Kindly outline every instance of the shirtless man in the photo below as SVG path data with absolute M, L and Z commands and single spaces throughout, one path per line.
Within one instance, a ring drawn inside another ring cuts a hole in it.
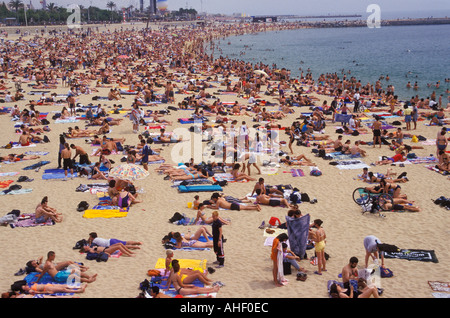
M 217 193 L 214 193 L 211 197 L 211 201 L 214 202 L 206 207 L 208 207 L 213 209 L 217 209 L 221 208 L 225 209 L 238 211 L 245 210 L 256 210 L 261 211 L 261 206 L 260 208 L 259 204 L 253 205 L 241 205 L 235 202 L 231 203 L 227 201 L 223 198 Z
M 75 279 L 76 282 L 89 283 L 96 281 L 97 274 L 89 275 L 84 272 L 80 272 L 76 270 L 76 268 L 58 271 L 54 264 L 55 256 L 56 258 L 55 252 L 49 251 L 47 255 L 47 259 L 44 265 L 42 272 L 39 274 L 37 274 L 37 278 L 36 283 L 38 283 L 45 273 L 48 273 L 57 283 L 64 284 Z
M 79 146 L 74 146 L 76 145 L 72 144 L 71 143 L 70 148 L 75 150 L 75 156 L 73 157 L 73 161 L 78 155 L 80 159 L 79 163 L 82 164 L 90 164 L 90 161 L 87 153 L 84 149 Z
M 67 180 L 68 171 L 70 168 L 71 177 L 73 180 L 73 167 L 71 151 L 68 143 L 66 143 L 64 144 L 64 148 L 61 152 L 61 157 L 63 160 L 63 166 L 65 177 L 63 180 Z
M 256 191 L 256 190 L 260 189 L 262 194 L 276 194 L 281 195 L 284 193 L 280 191 L 275 187 L 266 187 L 264 183 L 264 178 L 259 178 L 258 182 L 255 185 L 253 190 L 251 194 L 252 197 Z
M 362 155 L 360 156 L 364 157 L 366 156 L 366 152 L 359 147 L 359 141 L 355 141 L 354 145 L 350 148 L 350 151 L 353 156 Z
M 115 142 L 109 139 L 105 136 L 103 136 L 101 144 L 101 148 L 100 148 L 95 152 L 94 156 L 100 155 L 101 154 L 105 155 L 109 155 L 113 153 L 113 151 L 117 151 L 117 146 Z
M 378 116 L 375 116 L 376 120 L 373 124 L 372 126 L 373 136 L 373 148 L 375 148 L 375 144 L 379 144 L 380 149 L 382 144 L 381 139 L 381 134 L 382 124 L 380 121 Z
M 19 138 L 19 142 L 21 146 L 29 146 L 31 142 L 31 136 L 26 133 L 26 131 L 23 131 L 21 136 Z
M 348 289 L 353 287 L 350 284 L 350 280 L 353 279 L 358 279 L 358 271 L 357 267 L 358 263 L 358 259 L 355 257 L 351 257 L 348 264 L 342 269 L 342 277 L 344 288 Z
M 285 208 L 292 207 L 286 199 L 281 197 L 275 197 L 272 195 L 261 194 L 261 189 L 257 189 L 256 192 L 257 195 L 255 203 L 272 206 L 272 207 L 279 206 L 284 206 Z

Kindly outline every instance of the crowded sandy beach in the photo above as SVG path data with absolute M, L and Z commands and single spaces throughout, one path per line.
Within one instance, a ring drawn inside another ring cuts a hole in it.
M 32 32 L 1 37 L 0 121 L 3 132 L 0 136 L 1 236 L 4 248 L 0 270 L 2 298 L 159 298 L 182 297 L 223 298 L 440 298 L 449 296 L 448 210 L 450 197 L 449 132 L 449 96 L 421 96 L 418 90 L 410 100 L 399 100 L 386 77 L 366 86 L 342 74 L 305 75 L 292 79 L 288 69 L 212 56 L 207 50 L 216 50 L 216 42 L 232 35 L 298 28 L 296 24 L 216 24 L 204 27 L 151 25 L 139 24 L 105 26 L 68 32 Z

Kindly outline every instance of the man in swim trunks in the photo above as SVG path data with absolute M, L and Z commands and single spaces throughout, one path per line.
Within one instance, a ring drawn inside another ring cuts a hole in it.
M 38 277 L 36 281 L 37 284 L 46 272 L 52 277 L 55 282 L 60 283 L 67 283 L 69 279 L 71 282 L 74 278 L 76 282 L 85 282 L 90 283 L 96 280 L 97 274 L 91 275 L 86 274 L 85 272 L 81 272 L 77 271 L 75 267 L 71 269 L 64 270 L 58 271 L 55 266 L 54 263 L 56 256 L 54 251 L 49 251 L 47 255 L 47 259 L 45 262 L 43 269 L 41 273 L 37 275 Z
M 259 204 L 242 205 L 235 202 L 228 202 L 217 193 L 214 193 L 211 197 L 212 204 L 206 206 L 213 209 L 217 209 L 221 208 L 225 209 L 238 211 L 245 210 L 256 210 L 260 211 L 261 209 L 259 205 Z
M 372 126 L 373 134 L 373 146 L 375 149 L 375 145 L 378 144 L 381 149 L 381 143 L 382 145 L 381 138 L 381 132 L 382 124 L 380 121 L 378 116 L 375 116 L 376 120 L 373 124 Z
M 272 194 L 268 195 L 262 193 L 261 189 L 258 189 L 255 191 L 257 195 L 256 200 L 255 202 L 259 204 L 268 205 L 273 207 L 278 206 L 284 206 L 285 208 L 290 207 L 292 207 L 286 199 L 282 197 L 276 197 Z
M 71 152 L 68 142 L 64 144 L 64 148 L 61 152 L 61 156 L 63 160 L 63 167 L 65 176 L 64 180 L 67 180 L 68 172 L 68 171 L 70 168 L 71 178 L 73 178 L 73 164 Z

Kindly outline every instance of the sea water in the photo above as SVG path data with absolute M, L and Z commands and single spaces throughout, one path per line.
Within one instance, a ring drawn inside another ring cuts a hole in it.
M 344 74 L 348 78 L 353 76 L 364 85 L 369 82 L 374 85 L 377 80 L 383 77 L 389 76 L 389 82 L 382 78 L 381 82 L 383 89 L 392 84 L 395 88 L 395 93 L 402 100 L 407 100 L 416 95 L 425 98 L 435 91 L 437 96 L 443 93 L 443 101 L 445 105 L 448 97 L 445 90 L 450 89 L 450 83 L 445 83 L 445 79 L 450 79 L 450 25 L 415 25 L 411 26 L 383 26 L 379 28 L 358 27 L 338 28 L 322 28 L 275 31 L 242 35 L 220 40 L 214 54 L 216 58 L 221 55 L 233 59 L 237 59 L 255 63 L 261 62 L 272 67 L 273 63 L 279 68 L 285 68 L 291 71 L 291 77 L 299 77 L 303 70 L 303 76 L 309 71 L 316 80 L 320 74 L 337 73 L 341 79 Z M 409 81 L 413 87 L 416 81 L 420 89 L 405 88 Z M 440 82 L 440 87 L 436 88 L 436 82 Z

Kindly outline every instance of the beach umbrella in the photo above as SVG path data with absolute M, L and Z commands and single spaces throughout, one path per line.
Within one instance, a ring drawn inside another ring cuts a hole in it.
M 259 70 L 255 70 L 254 73 L 259 75 L 263 75 L 264 76 L 269 77 L 269 76 L 265 71 Z
M 143 168 L 144 167 L 134 164 L 130 164 L 126 163 L 117 166 L 111 169 L 109 173 L 109 177 L 117 178 L 118 179 L 128 181 L 133 181 L 140 180 L 146 178 L 149 174 L 150 173 Z

